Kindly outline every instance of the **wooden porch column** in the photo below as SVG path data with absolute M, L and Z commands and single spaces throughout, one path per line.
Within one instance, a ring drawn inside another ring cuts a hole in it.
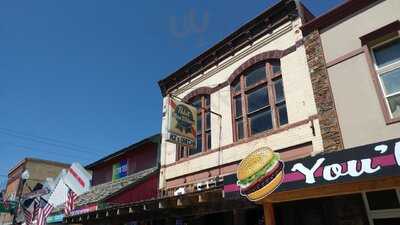
M 264 213 L 265 225 L 276 225 L 275 222 L 275 217 L 274 213 L 273 204 L 270 202 L 266 202 L 264 203 L 263 204 L 263 209 Z
M 233 225 L 244 225 L 246 224 L 244 212 L 245 211 L 236 209 L 234 210 L 233 211 Z

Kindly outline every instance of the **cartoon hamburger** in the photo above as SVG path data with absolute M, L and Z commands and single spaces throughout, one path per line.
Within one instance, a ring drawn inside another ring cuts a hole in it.
M 254 201 L 260 200 L 273 192 L 281 183 L 284 176 L 284 163 L 280 159 L 279 153 L 274 153 L 271 149 L 267 147 L 263 147 L 254 151 L 241 161 L 237 170 L 237 183 L 240 187 L 240 191 L 241 195 L 246 196 L 249 200 Z

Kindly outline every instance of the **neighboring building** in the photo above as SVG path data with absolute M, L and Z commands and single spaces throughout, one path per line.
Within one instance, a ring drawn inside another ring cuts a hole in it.
M 115 205 L 128 205 L 147 200 L 157 198 L 158 192 L 160 135 L 158 134 L 142 140 L 121 150 L 107 156 L 87 166 L 86 169 L 92 171 L 93 177 L 93 186 L 90 191 L 78 197 L 77 202 L 77 208 L 72 212 L 70 216 L 65 218 L 64 222 L 79 221 L 80 224 L 109 224 L 114 223 L 123 224 L 134 221 L 147 220 L 150 218 L 144 218 L 137 215 L 128 217 L 117 214 L 108 214 L 107 209 Z M 64 217 L 62 209 L 58 207 L 48 221 L 51 223 L 61 223 Z
M 332 110 L 332 117 L 336 117 L 339 123 L 344 149 L 368 145 L 378 149 L 388 145 L 391 152 L 395 142 L 397 153 L 396 162 L 388 160 L 379 164 L 381 168 L 369 182 L 359 182 L 336 189 L 336 196 L 340 193 L 353 194 L 347 199 L 353 199 L 352 209 L 348 210 L 347 215 L 354 218 L 353 224 L 367 224 L 371 225 L 392 224 L 400 224 L 400 183 L 399 174 L 395 175 L 399 168 L 400 141 L 400 14 L 400 0 L 349 0 L 325 14 L 311 21 L 302 28 L 305 39 L 305 44 L 314 90 L 321 98 L 316 98 L 316 102 Z M 366 147 L 362 148 L 364 158 L 374 158 L 374 154 Z M 384 166 L 393 172 L 392 176 L 382 177 Z M 312 211 L 312 207 L 306 207 L 306 201 L 296 203 L 306 210 Z M 330 202 L 325 199 L 317 204 L 324 204 Z M 335 199 L 344 202 L 345 198 L 342 196 Z M 392 158 L 388 156 L 375 156 L 375 161 L 380 157 Z M 313 216 L 322 220 L 322 209 L 320 216 Z M 279 213 L 290 213 L 281 209 Z M 285 225 L 293 224 L 285 222 Z M 313 200 L 314 206 L 317 201 Z
M 62 169 L 66 169 L 69 168 L 69 165 L 63 163 L 45 160 L 32 158 L 26 158 L 21 161 L 13 168 L 9 171 L 8 178 L 7 186 L 5 192 L 5 198 L 11 200 L 18 200 L 18 198 L 29 192 L 39 183 L 46 181 L 46 178 L 52 178 L 58 176 Z M 2 214 L 0 217 L 0 224 L 12 224 L 13 217 L 7 214 Z M 25 171 L 29 171 L 29 178 L 24 184 L 21 178 L 21 174 Z
M 316 70 L 311 76 L 319 76 L 321 81 L 327 84 L 326 88 L 331 90 L 342 135 L 344 147 L 348 148 L 400 137 L 400 93 L 400 41 L 399 37 L 400 21 L 400 1 L 396 0 L 379 1 L 373 0 L 366 1 L 351 1 L 322 16 L 306 25 L 303 29 L 311 46 L 315 42 L 323 46 L 309 50 L 310 57 L 314 57 L 318 63 L 311 66 L 319 67 L 321 71 Z

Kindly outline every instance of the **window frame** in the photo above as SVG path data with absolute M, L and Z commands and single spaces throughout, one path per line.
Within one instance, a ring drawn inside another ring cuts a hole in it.
M 370 47 L 370 55 L 372 56 L 373 64 L 374 68 L 376 72 L 377 78 L 379 84 L 380 90 L 384 99 L 385 104 L 389 117 L 390 120 L 400 120 L 400 116 L 396 117 L 394 117 L 391 111 L 388 99 L 389 97 L 396 96 L 400 95 L 400 91 L 390 94 L 386 94 L 385 91 L 385 87 L 381 78 L 384 74 L 389 72 L 394 71 L 397 69 L 400 69 L 400 59 L 397 61 L 381 67 L 378 66 L 375 55 L 374 50 L 380 47 L 393 41 L 399 40 L 400 42 L 400 35 L 395 35 L 397 36 L 388 39 L 384 41 L 378 43 Z
M 176 159 L 177 161 L 185 158 L 189 158 L 210 150 L 212 149 L 212 137 L 211 135 L 211 139 L 210 148 L 208 148 L 208 138 L 207 134 L 213 135 L 212 134 L 211 129 L 212 124 L 211 119 L 212 121 L 211 110 L 211 96 L 208 94 L 201 94 L 193 97 L 188 101 L 190 105 L 191 104 L 197 100 L 200 99 L 200 106 L 196 115 L 196 116 L 200 116 L 201 120 L 201 134 L 198 134 L 197 129 L 197 124 L 196 127 L 196 139 L 195 148 L 197 148 L 197 136 L 201 135 L 202 144 L 201 147 L 202 147 L 200 151 L 193 154 L 190 154 L 191 148 L 177 144 L 176 145 Z M 210 114 L 210 127 L 206 128 L 207 122 L 207 114 Z M 206 104 L 207 102 L 207 97 L 208 99 L 208 105 Z
M 360 193 L 362 194 L 363 201 L 365 206 L 366 212 L 370 225 L 374 225 L 374 220 L 378 219 L 382 219 L 399 218 L 400 212 L 400 208 L 388 209 L 377 209 L 375 210 L 371 209 L 368 201 L 367 192 L 363 191 L 365 192 Z M 370 190 L 373 191 L 377 191 L 394 190 L 396 193 L 398 202 L 400 202 L 400 189 L 398 188 L 388 188 L 390 189 L 386 189 Z
M 283 84 L 281 67 L 277 73 L 273 73 L 273 66 L 280 65 L 280 59 L 275 59 L 273 60 L 267 60 L 256 63 L 238 75 L 234 81 L 230 85 L 232 112 L 232 122 L 233 138 L 235 142 L 249 137 L 269 132 L 288 125 L 289 121 L 285 124 L 281 125 L 278 110 L 278 105 L 285 105 L 287 114 L 287 109 L 286 98 L 278 103 L 276 99 L 275 81 L 281 80 Z M 252 134 L 251 132 L 250 121 L 249 117 L 258 112 L 266 111 L 270 108 L 272 123 L 272 128 L 261 132 Z M 268 100 L 268 105 L 262 107 L 249 113 L 247 109 L 248 105 L 247 96 L 251 92 L 263 88 L 267 88 Z M 260 67 L 265 66 L 266 77 L 250 86 L 246 88 L 246 83 L 245 79 L 249 72 Z M 241 116 L 236 116 L 236 100 L 239 96 L 241 100 Z M 238 121 L 242 120 L 243 132 L 243 137 L 239 139 L 238 134 L 237 120 Z M 235 91 L 235 86 L 239 83 L 240 89 L 239 91 Z

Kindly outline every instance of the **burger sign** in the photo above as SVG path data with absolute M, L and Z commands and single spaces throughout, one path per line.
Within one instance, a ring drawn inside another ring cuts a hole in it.
M 247 197 L 251 201 L 258 201 L 264 198 L 273 192 L 282 183 L 284 175 L 284 162 L 280 160 L 280 156 L 279 153 L 273 152 L 269 147 L 264 147 L 259 149 L 258 149 L 251 153 L 245 158 L 241 162 L 238 167 L 237 172 L 237 184 L 240 188 L 240 195 Z

